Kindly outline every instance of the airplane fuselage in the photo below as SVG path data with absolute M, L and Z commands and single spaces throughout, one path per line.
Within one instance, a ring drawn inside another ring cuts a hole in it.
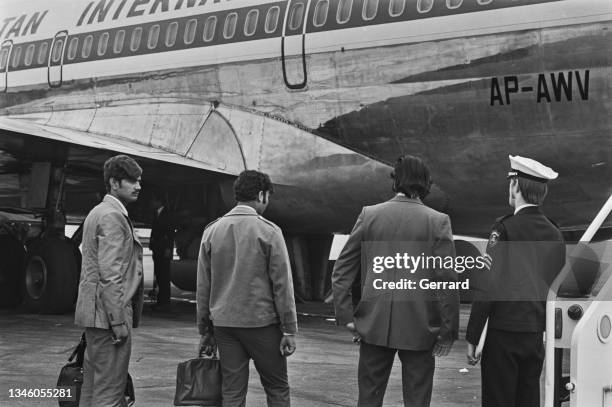
M 32 121 L 44 126 L 100 134 L 187 157 L 193 146 L 180 134 L 197 132 L 211 105 L 236 131 L 242 160 L 202 154 L 196 157 L 232 176 L 244 167 L 264 170 L 285 189 L 270 210 L 271 217 L 292 230 L 312 232 L 347 232 L 362 205 L 374 203 L 390 195 L 389 167 L 401 153 L 421 156 L 430 164 L 437 187 L 428 203 L 451 214 L 455 233 L 484 235 L 495 218 L 508 212 L 505 175 L 508 154 L 525 155 L 542 161 L 561 173 L 558 181 L 551 184 L 546 211 L 565 229 L 583 229 L 611 191 L 611 107 L 612 3 L 604 0 L 263 0 L 96 0 L 79 2 L 59 1 L 5 2 L 0 8 L 0 114 L 14 120 Z M 257 153 L 253 139 L 265 134 L 285 134 L 290 127 L 296 134 L 276 145 L 271 140 Z M 124 132 L 130 122 L 135 123 L 133 133 Z

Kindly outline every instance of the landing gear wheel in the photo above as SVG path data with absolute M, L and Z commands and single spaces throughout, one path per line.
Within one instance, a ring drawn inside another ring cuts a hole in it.
M 26 259 L 26 251 L 22 244 L 16 239 L 8 235 L 2 235 L 0 238 L 0 308 L 10 308 L 15 307 L 21 303 L 22 297 L 20 286 L 23 280 L 25 259 Z
M 32 242 L 29 248 L 24 278 L 24 302 L 27 309 L 33 312 L 48 314 L 56 314 L 70 312 L 73 308 L 78 287 L 79 269 L 74 244 L 65 238 L 43 238 Z

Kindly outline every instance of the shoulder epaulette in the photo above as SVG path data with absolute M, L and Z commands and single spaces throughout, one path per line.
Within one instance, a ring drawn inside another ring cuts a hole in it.
M 218 218 L 206 225 L 205 229 L 209 228 L 212 225 L 221 219 L 221 217 Z
M 261 215 L 257 215 L 258 219 L 262 221 L 268 225 L 273 228 L 277 228 L 278 226 L 271 221 L 265 218 Z
M 501 217 L 497 218 L 495 222 L 498 223 L 503 223 L 503 221 L 515 215 L 513 214 L 508 214 Z

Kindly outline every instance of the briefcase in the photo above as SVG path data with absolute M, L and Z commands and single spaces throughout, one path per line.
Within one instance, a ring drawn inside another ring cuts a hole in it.
M 221 406 L 222 393 L 221 388 L 221 372 L 219 358 L 215 355 L 211 358 L 204 358 L 201 353 L 198 358 L 189 360 L 178 364 L 176 389 L 174 401 L 174 406 Z
M 58 398 L 59 407 L 78 407 L 80 399 L 81 389 L 83 382 L 83 368 L 84 356 L 86 345 L 85 333 L 83 333 L 79 343 L 69 358 L 67 364 L 63 366 L 60 372 L 57 383 L 57 387 L 66 388 L 70 388 L 70 397 Z M 124 396 L 129 407 L 135 404 L 135 392 L 131 375 L 128 373 L 127 381 Z

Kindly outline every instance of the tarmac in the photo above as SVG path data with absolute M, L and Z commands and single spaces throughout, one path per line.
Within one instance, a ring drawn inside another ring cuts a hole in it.
M 298 304 L 299 330 L 296 353 L 287 359 L 293 406 L 355 406 L 357 402 L 357 376 L 358 346 L 352 343 L 351 336 L 346 329 L 335 325 L 331 305 L 319 303 Z M 73 315 L 29 315 L 16 310 L 0 310 L 0 407 L 27 406 L 58 406 L 56 399 L 9 398 L 9 389 L 54 389 L 59 372 L 79 340 L 82 330 L 73 324 Z M 177 363 L 196 357 L 199 336 L 195 324 L 194 293 L 182 292 L 173 287 L 173 308 L 163 313 L 153 311 L 150 303 L 145 304 L 141 327 L 134 331 L 130 372 L 134 380 L 137 406 L 160 407 L 173 406 Z M 465 353 L 466 343 L 461 339 L 455 343 L 449 357 L 437 358 L 432 401 L 432 407 L 480 406 L 480 368 L 467 365 Z M 385 395 L 384 406 L 402 406 L 401 368 L 397 357 Z M 251 363 L 247 406 L 266 406 L 265 395 L 257 373 Z M 460 338 L 464 337 L 470 306 L 462 306 Z M 150 287 L 152 282 L 150 258 L 145 258 L 145 286 Z M 465 374 L 459 371 L 465 368 L 469 369 Z

